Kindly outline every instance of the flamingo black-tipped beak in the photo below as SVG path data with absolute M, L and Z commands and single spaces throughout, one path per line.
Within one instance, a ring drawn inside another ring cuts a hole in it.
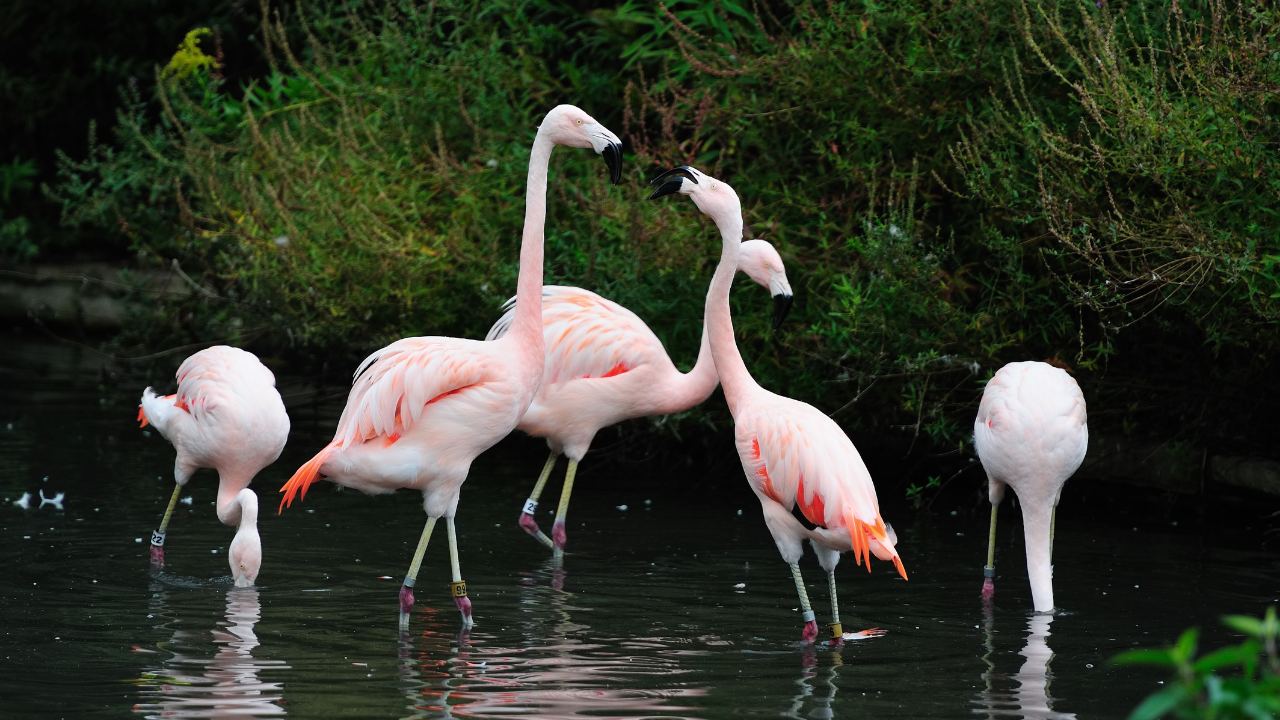
M 685 178 L 696 184 L 699 182 L 689 166 L 678 166 L 664 172 L 650 182 L 650 186 L 658 185 L 657 189 L 651 194 L 649 200 L 677 193 L 682 187 Z
M 772 329 L 777 330 L 781 325 L 785 319 L 790 309 L 793 302 L 793 296 L 788 294 L 779 294 L 774 296 L 774 308 L 772 324 Z
M 620 145 L 613 143 L 608 143 L 601 152 L 604 160 L 609 171 L 611 184 L 616 186 L 620 183 L 622 171 L 622 154 Z

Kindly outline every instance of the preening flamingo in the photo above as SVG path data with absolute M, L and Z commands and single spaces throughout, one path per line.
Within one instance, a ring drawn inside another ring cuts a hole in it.
M 1086 404 L 1078 384 L 1065 371 L 1042 362 L 1016 362 L 1005 365 L 987 383 L 974 425 L 974 445 L 989 479 L 989 499 L 992 504 L 988 555 L 982 594 L 988 600 L 994 593 L 994 550 L 998 507 L 1008 486 L 1012 487 L 1021 503 L 1028 570 L 1035 612 L 1050 612 L 1054 607 L 1052 580 L 1052 543 L 1057 504 L 1064 484 L 1084 460 L 1088 442 Z
M 438 517 L 446 518 L 453 580 L 449 588 L 466 627 L 473 625 L 471 606 L 460 571 L 454 520 L 461 488 L 474 458 L 510 433 L 531 403 L 543 374 L 544 346 L 539 299 L 542 293 L 544 228 L 549 157 L 556 145 L 593 149 L 604 157 L 613 183 L 619 183 L 621 171 L 620 139 L 580 109 L 567 104 L 551 109 L 540 125 L 530 155 L 525 215 L 517 289 L 518 305 L 506 337 L 492 342 L 444 337 L 404 338 L 372 354 L 359 367 L 333 441 L 296 472 L 283 489 L 282 509 L 322 475 L 339 484 L 369 493 L 389 493 L 401 488 L 420 490 L 428 519 L 400 593 L 401 627 L 405 627 L 414 601 L 413 590 L 422 558 Z
M 713 220 L 722 234 L 723 252 L 706 297 L 706 320 L 712 354 L 735 425 L 736 446 L 748 481 L 761 503 L 766 524 L 792 573 L 805 622 L 801 637 L 809 643 L 817 637 L 816 621 L 798 565 L 804 539 L 809 539 L 829 579 L 833 620 L 829 627 L 833 641 L 845 638 L 839 619 L 834 571 L 842 553 L 853 549 L 857 563 L 865 562 L 870 572 L 870 554 L 894 563 L 902 578 L 908 577 L 895 547 L 896 537 L 881 518 L 873 482 L 855 447 L 835 422 L 808 404 L 772 393 L 759 386 L 749 373 L 736 346 L 729 305 L 729 295 L 740 251 L 743 222 L 739 198 L 729 185 L 686 165 L 662 174 L 651 183 L 659 185 L 650 198 L 678 193 L 690 196 L 701 211 Z M 807 520 L 817 526 L 810 531 L 791 513 L 796 505 Z
M 546 438 L 551 453 L 519 518 L 520 527 L 551 549 L 557 561 L 562 557 L 566 541 L 565 521 L 577 468 L 598 430 L 628 419 L 681 412 L 705 401 L 718 382 L 705 328 L 697 361 L 688 374 L 679 372 L 652 330 L 630 310 L 585 289 L 548 285 L 543 289 L 542 316 L 546 358 L 541 387 L 516 428 L 534 436 Z M 775 300 L 774 327 L 782 323 L 793 297 L 781 258 L 771 244 L 759 239 L 743 241 L 737 268 L 768 289 Z M 561 452 L 569 461 L 551 538 L 540 532 L 534 514 L 541 493 Z M 489 330 L 488 341 L 505 336 L 518 306 L 513 298 L 505 315 Z
M 237 587 L 253 586 L 260 569 L 263 552 L 257 528 L 258 496 L 247 487 L 258 472 L 278 458 L 286 442 L 291 425 L 272 373 L 251 353 L 229 346 L 214 346 L 186 358 L 177 371 L 178 388 L 175 395 L 157 396 L 149 386 L 144 392 L 138 416 L 142 428 L 150 424 L 174 445 L 177 454 L 174 471 L 176 486 L 158 531 L 153 531 L 150 551 L 153 563 L 163 566 L 166 530 L 182 488 L 198 468 L 213 468 L 220 473 L 216 515 L 223 524 L 239 526 L 228 552 L 228 562 Z

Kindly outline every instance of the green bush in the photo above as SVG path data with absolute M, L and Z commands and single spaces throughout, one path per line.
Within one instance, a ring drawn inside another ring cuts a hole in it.
M 554 157 L 547 234 L 547 281 L 595 288 L 645 317 L 678 357 L 692 361 L 718 236 L 691 204 L 644 202 L 644 181 L 661 168 L 688 162 L 731 183 L 742 196 L 749 234 L 777 244 L 799 291 L 791 323 L 770 335 L 762 295 L 744 284 L 734 301 L 744 356 L 764 386 L 815 403 L 848 425 L 963 448 L 982 381 L 999 363 L 1037 358 L 1073 367 L 1083 385 L 1126 362 L 1141 377 L 1149 354 L 1120 355 L 1119 328 L 1159 342 L 1210 341 L 1217 347 L 1249 346 L 1263 368 L 1274 337 L 1277 241 L 1270 227 L 1271 96 L 1275 75 L 1269 13 L 1251 6 L 1141 3 L 1121 9 L 1070 0 L 911 0 L 892 4 L 688 2 L 581 10 L 552 0 L 504 0 L 482 6 L 446 0 L 422 6 L 396 2 L 270 17 L 262 26 L 271 73 L 241 88 L 229 87 L 192 34 L 168 71 L 156 70 L 156 103 L 127 87 L 112 146 L 94 144 L 84 160 L 63 159 L 58 188 L 67 221 L 124 232 L 145 263 L 180 264 L 200 289 L 185 300 L 155 303 L 118 343 L 143 347 L 205 339 L 246 343 L 298 357 L 355 358 L 402 335 L 432 333 L 481 336 L 514 286 L 528 148 L 541 113 L 558 102 L 575 102 L 624 136 L 629 155 L 623 186 L 607 187 L 601 164 L 587 153 L 560 150 Z M 1113 407 L 1137 407 L 1145 389 L 1103 385 Z M 1131 433 L 1136 420 L 1108 420 Z M 1156 423 L 1183 417 L 1166 409 Z
M 1115 656 L 1113 663 L 1123 665 L 1150 665 L 1174 669 L 1175 674 L 1168 687 L 1148 697 L 1129 716 L 1130 720 L 1154 720 L 1172 715 L 1182 719 L 1264 720 L 1280 716 L 1280 655 L 1277 651 L 1277 636 L 1280 632 L 1275 606 L 1270 606 L 1263 619 L 1246 616 L 1224 616 L 1223 623 L 1245 636 L 1246 640 L 1238 646 L 1228 646 L 1197 658 L 1198 630 L 1190 629 L 1183 633 L 1175 645 L 1167 648 L 1134 650 Z M 1223 677 L 1221 670 L 1238 667 L 1240 675 Z

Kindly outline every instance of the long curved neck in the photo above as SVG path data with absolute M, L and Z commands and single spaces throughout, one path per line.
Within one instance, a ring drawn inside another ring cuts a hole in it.
M 731 411 L 736 415 L 737 409 L 746 394 L 758 386 L 748 371 L 736 346 L 729 303 L 730 290 L 738 265 L 743 223 L 739 214 L 737 217 L 713 217 L 722 234 L 723 246 L 722 255 L 708 291 L 705 314 L 711 352 L 719 378 Z
M 704 321 L 699 353 L 695 365 L 688 373 L 675 373 L 670 382 L 662 410 L 666 414 L 684 411 L 703 402 L 711 395 L 719 381 L 711 350 L 708 330 Z
M 544 232 L 549 161 L 554 145 L 540 130 L 534 142 L 529 162 L 526 197 L 526 209 L 520 254 L 516 309 L 508 336 L 527 350 L 535 350 L 538 358 L 543 358 L 542 292 L 544 252 Z
M 236 525 L 242 528 L 256 528 L 258 512 L 258 503 L 256 494 L 244 487 L 232 493 L 223 493 L 221 487 L 216 508 L 218 519 L 226 525 Z

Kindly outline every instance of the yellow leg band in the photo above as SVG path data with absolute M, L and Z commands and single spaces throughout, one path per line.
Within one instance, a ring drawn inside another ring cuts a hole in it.
M 828 623 L 828 628 L 830 632 L 830 639 L 842 639 L 843 635 L 842 624 L 838 622 Z
M 452 597 L 456 598 L 467 597 L 468 594 L 465 581 L 449 582 L 450 593 Z

